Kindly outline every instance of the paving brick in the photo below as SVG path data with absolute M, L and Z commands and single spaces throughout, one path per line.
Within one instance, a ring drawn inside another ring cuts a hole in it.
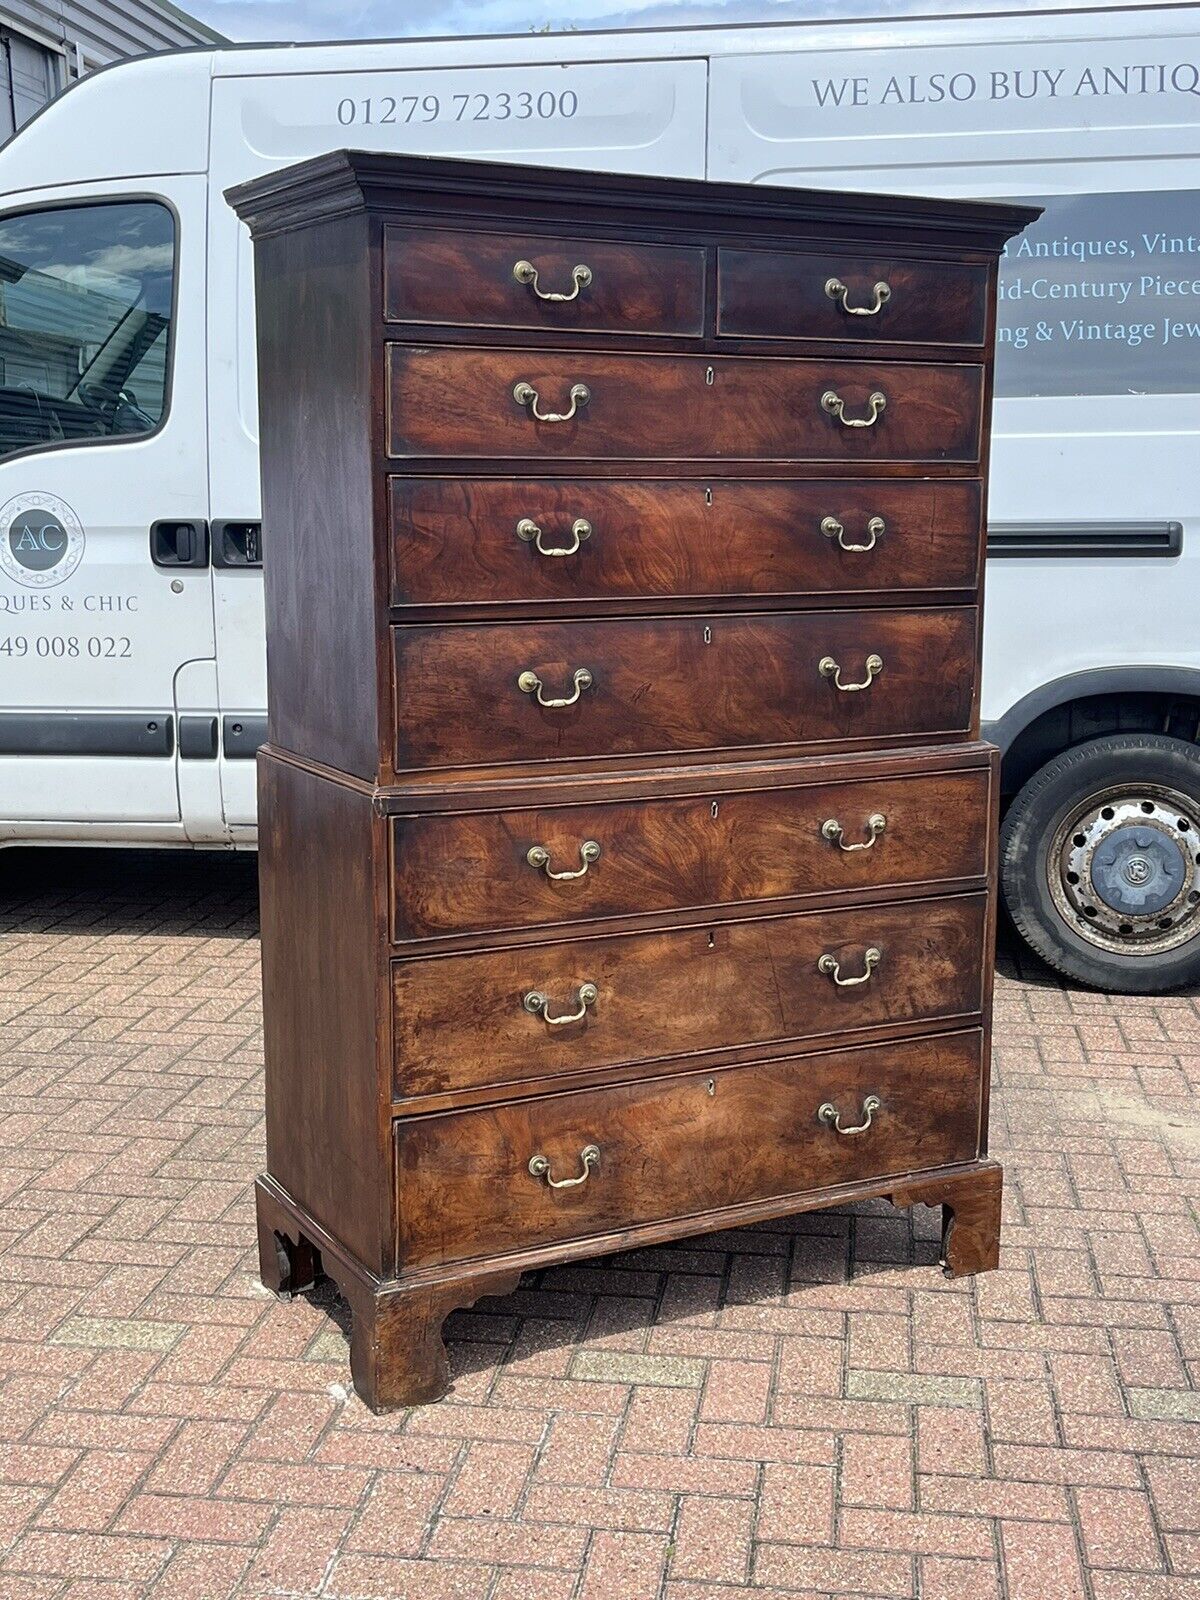
M 766 1420 L 772 1380 L 772 1370 L 766 1363 L 743 1361 L 719 1361 L 710 1363 L 701 1404 L 701 1416 L 705 1422 L 727 1422 L 760 1423 Z
M 906 1600 L 915 1593 L 913 1563 L 908 1555 L 764 1543 L 755 1550 L 754 1579 L 758 1585 L 777 1585 L 781 1588 L 888 1597 L 892 1600 Z
M 783 1463 L 767 1463 L 763 1472 L 756 1536 L 761 1541 L 776 1541 L 803 1544 L 829 1543 L 833 1538 L 835 1474 L 833 1468 Z
M 689 1496 L 682 1501 L 676 1526 L 670 1565 L 671 1578 L 685 1578 L 742 1586 L 746 1581 L 750 1558 L 754 1507 L 751 1501 L 710 1496 L 702 1499 Z
M 1014 1521 L 1001 1523 L 1001 1542 L 1006 1600 L 1047 1600 L 1051 1595 L 1056 1600 L 1087 1600 L 1073 1531 L 1069 1526 Z
M 986 1473 L 987 1467 L 983 1418 L 978 1411 L 972 1410 L 922 1405 L 917 1410 L 918 1465 L 922 1472 L 976 1476 Z
M 924 1556 L 919 1561 L 919 1593 L 922 1600 L 1001 1600 L 1002 1580 L 997 1561 Z
M 912 1442 L 907 1438 L 887 1435 L 847 1434 L 842 1439 L 839 1504 L 911 1510 L 913 1502 L 913 1475 Z
M 1093 1567 L 1103 1568 L 1110 1567 L 1153 1571 L 1162 1569 L 1163 1561 L 1151 1516 L 1148 1496 L 1140 1491 L 1091 1487 L 1076 1489 L 1075 1495 L 1085 1560 Z
M 885 1510 L 845 1508 L 839 1518 L 839 1542 L 847 1546 L 861 1546 L 876 1550 L 902 1550 L 917 1553 L 946 1554 L 989 1558 L 993 1548 L 991 1529 L 985 1521 L 975 1516 L 942 1515 L 930 1512 L 913 1513 Z
M 491 1568 L 475 1563 L 425 1563 L 403 1559 L 389 1559 L 345 1553 L 334 1560 L 323 1594 L 330 1600 L 406 1600 L 483 1600 L 491 1585 L 493 1575 Z
M 623 1600 L 654 1600 L 659 1595 L 664 1567 L 669 1556 L 669 1543 L 666 1536 L 613 1531 L 599 1531 L 593 1537 L 588 1554 L 586 1574 L 579 1600 L 610 1600 L 617 1595 Z

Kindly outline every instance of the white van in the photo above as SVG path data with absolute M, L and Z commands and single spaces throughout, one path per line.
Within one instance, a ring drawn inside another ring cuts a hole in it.
M 1200 584 L 1200 14 L 1191 4 L 928 19 L 191 51 L 127 63 L 83 79 L 0 151 L 0 842 L 253 846 L 255 834 L 254 752 L 263 735 L 265 697 L 253 323 L 249 239 L 221 196 L 232 183 L 337 146 L 368 147 L 743 181 L 1041 201 L 1046 216 L 1010 250 L 1001 293 L 983 691 L 984 730 L 1005 749 L 1004 894 L 1020 931 L 1067 974 L 1114 989 L 1155 991 L 1200 978 L 1200 659 L 1196 621 Z

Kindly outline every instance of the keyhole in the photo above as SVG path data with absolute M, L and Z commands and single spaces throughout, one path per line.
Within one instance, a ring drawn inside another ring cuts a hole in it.
M 709 1078 L 706 1083 L 706 1091 L 709 1097 L 715 1097 L 715 1079 Z
M 717 819 L 719 811 L 719 806 L 718 802 L 714 801 L 711 804 L 711 816 L 713 820 Z
M 706 626 L 703 631 L 703 641 L 705 645 L 710 645 L 712 641 L 711 627 Z
M 713 385 L 715 375 L 713 366 L 708 366 L 706 370 L 706 385 L 711 386 Z
M 707 937 L 708 949 L 715 949 L 715 935 L 710 931 Z
M 713 493 L 711 487 L 706 487 L 705 492 L 705 503 L 706 507 L 711 507 L 713 503 Z

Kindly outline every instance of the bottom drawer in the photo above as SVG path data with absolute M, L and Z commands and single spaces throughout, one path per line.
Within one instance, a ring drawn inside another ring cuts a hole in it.
M 978 1154 L 983 1034 L 974 1030 L 902 1043 L 672 1076 L 504 1105 L 398 1121 L 395 1126 L 399 1224 L 398 1261 L 402 1268 L 505 1254 L 538 1244 L 588 1236 L 658 1220 L 705 1215 L 732 1206 L 840 1184 L 969 1161 Z M 870 1120 L 863 1132 L 846 1131 Z

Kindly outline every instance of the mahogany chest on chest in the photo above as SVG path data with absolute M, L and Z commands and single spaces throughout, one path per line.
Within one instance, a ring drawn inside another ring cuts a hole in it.
M 977 740 L 981 578 L 997 254 L 1029 209 L 605 176 L 433 159 L 337 153 L 231 191 L 255 238 L 269 671 L 269 743 L 259 762 L 268 1168 L 257 1188 L 263 1280 L 284 1293 L 329 1273 L 351 1303 L 354 1383 L 376 1409 L 434 1399 L 446 1389 L 442 1318 L 538 1266 L 874 1195 L 944 1205 L 946 1269 L 966 1273 L 996 1265 L 1001 1173 L 986 1153 L 996 802 L 995 752 Z

